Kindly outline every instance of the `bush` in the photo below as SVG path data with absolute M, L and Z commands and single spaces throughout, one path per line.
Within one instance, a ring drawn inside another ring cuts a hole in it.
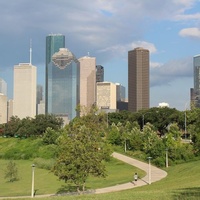
M 34 161 L 34 165 L 35 163 L 36 167 L 48 170 L 51 170 L 53 166 L 55 161 L 53 160 L 55 159 L 47 159 L 39 158 L 35 158 Z

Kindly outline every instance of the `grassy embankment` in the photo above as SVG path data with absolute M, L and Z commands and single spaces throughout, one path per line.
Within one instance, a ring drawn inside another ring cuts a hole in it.
M 4 171 L 9 160 L 1 159 L 0 162 L 0 197 L 5 196 L 26 196 L 31 194 L 31 175 L 32 171 L 31 166 L 34 162 L 35 157 L 28 160 L 15 160 L 18 168 L 19 180 L 14 182 L 9 182 L 4 179 L 5 172 Z M 144 172 L 132 166 L 126 164 L 117 160 L 113 159 L 112 162 L 106 163 L 107 175 L 109 175 L 105 178 L 96 178 L 90 177 L 86 184 L 86 189 L 92 189 L 106 187 L 118 184 L 127 182 L 132 180 L 134 172 L 137 171 L 141 177 L 145 175 Z M 2 158 L 5 154 L 9 156 L 13 154 L 17 155 L 16 157 L 23 155 L 22 157 L 31 157 L 31 155 L 37 155 L 41 154 L 44 155 L 44 147 L 39 145 L 35 140 L 24 140 L 14 139 L 0 138 L 0 154 Z M 35 189 L 37 189 L 36 194 L 54 194 L 63 190 L 63 189 L 67 184 L 62 181 L 59 181 L 57 177 L 49 171 L 44 169 L 41 169 L 36 166 L 35 171 Z

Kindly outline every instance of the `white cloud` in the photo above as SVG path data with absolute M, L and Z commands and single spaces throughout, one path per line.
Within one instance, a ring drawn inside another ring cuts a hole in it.
M 144 41 L 137 41 L 132 43 L 131 44 L 131 49 L 137 48 L 138 47 L 142 47 L 149 50 L 151 54 L 152 53 L 155 53 L 157 50 L 154 44 L 152 43 L 151 43 Z
M 150 68 L 158 68 L 163 66 L 163 63 L 154 62 L 150 62 Z
M 190 57 L 186 58 L 185 58 L 177 60 L 173 60 L 164 64 L 159 67 L 153 68 L 150 69 L 151 73 L 150 81 L 151 79 L 151 86 L 159 86 L 168 84 L 178 78 L 191 77 L 193 76 L 193 67 L 192 58 Z
M 182 29 L 179 33 L 180 36 L 185 37 L 189 37 L 200 38 L 200 29 L 195 27 L 193 28 L 188 28 Z

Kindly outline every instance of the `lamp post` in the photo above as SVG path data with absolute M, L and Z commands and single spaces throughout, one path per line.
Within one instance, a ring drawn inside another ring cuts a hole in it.
M 148 167 L 149 165 L 148 174 L 148 183 L 151 184 L 151 158 L 153 157 L 148 157 L 149 163 Z
M 185 107 L 185 132 L 184 130 L 185 135 L 185 139 L 186 141 L 187 128 L 187 104 L 191 101 L 187 101 L 189 102 L 186 102 Z
M 145 117 L 146 113 L 147 114 L 151 112 L 147 112 L 143 114 L 142 117 L 142 130 L 144 130 Z
M 166 148 L 166 168 L 168 168 L 168 148 Z
M 32 183 L 31 196 L 33 199 L 34 195 L 34 174 L 35 164 L 33 164 L 31 165 L 32 169 Z

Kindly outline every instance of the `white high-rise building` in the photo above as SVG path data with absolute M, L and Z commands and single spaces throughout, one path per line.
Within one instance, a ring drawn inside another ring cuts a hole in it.
M 7 84 L 1 77 L 0 80 L 0 93 L 5 94 L 3 95 L 7 96 Z
M 80 104 L 81 106 L 90 107 L 96 102 L 96 58 L 94 57 L 85 56 L 78 59 L 80 63 Z
M 14 93 L 13 100 L 14 100 L 13 107 L 13 116 L 17 116 L 21 119 L 27 117 L 35 117 L 36 113 L 36 97 L 37 89 L 36 91 L 37 85 L 37 68 L 31 64 L 29 63 L 20 63 L 19 65 L 15 65 L 14 68 Z
M 1 93 L 0 94 L 0 124 L 6 123 L 7 121 L 7 96 Z

